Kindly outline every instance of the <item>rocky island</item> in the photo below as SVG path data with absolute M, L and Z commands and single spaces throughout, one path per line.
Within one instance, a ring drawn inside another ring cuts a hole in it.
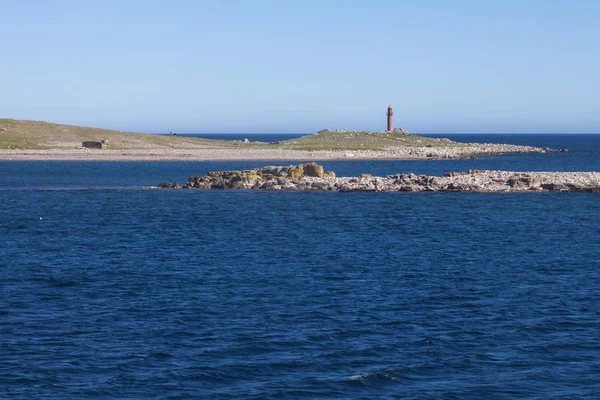
M 404 160 L 419 159 L 451 159 L 470 158 L 480 155 L 493 155 L 507 153 L 540 153 L 553 150 L 538 147 L 491 143 L 462 143 L 443 138 L 436 138 L 413 135 L 402 129 L 376 132 L 362 132 L 324 129 L 316 133 L 280 142 L 266 142 L 219 140 L 182 136 L 176 136 L 136 133 L 57 124 L 38 121 L 25 121 L 0 118 L 0 160 L 37 160 L 172 161 L 251 160 L 343 160 L 388 159 Z M 91 148 L 88 143 L 97 143 Z
M 204 176 L 192 176 L 185 184 L 162 183 L 157 186 L 161 188 L 208 189 L 288 190 L 301 191 L 377 192 L 600 192 L 600 172 L 526 172 L 471 170 L 464 172 L 452 172 L 439 176 L 416 175 L 411 173 L 390 175 L 385 177 L 377 177 L 366 174 L 356 177 L 336 177 L 334 172 L 324 170 L 320 164 L 308 163 L 292 166 L 269 166 L 250 170 L 236 171 L 222 171 L 210 172 Z

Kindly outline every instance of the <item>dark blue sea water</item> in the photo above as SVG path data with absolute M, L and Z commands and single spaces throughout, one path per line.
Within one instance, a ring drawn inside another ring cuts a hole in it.
M 600 196 L 592 193 L 465 194 L 457 193 L 335 193 L 159 190 L 149 187 L 163 181 L 182 181 L 212 169 L 261 167 L 265 162 L 174 163 L 164 162 L 6 162 L 0 163 L 0 398 L 19 399 L 144 398 L 292 399 L 301 398 L 594 399 L 600 397 Z M 326 167 L 342 174 L 411 172 L 429 173 L 476 168 L 526 170 L 600 170 L 600 135 L 546 137 L 503 136 L 501 141 L 539 145 L 543 141 L 575 150 L 570 153 L 502 156 L 460 161 L 328 162 Z

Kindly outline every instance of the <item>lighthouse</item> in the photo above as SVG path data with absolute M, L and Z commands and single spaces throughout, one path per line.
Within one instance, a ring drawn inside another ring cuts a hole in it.
M 393 111 L 391 105 L 390 105 L 387 110 L 387 131 L 389 132 L 393 131 Z

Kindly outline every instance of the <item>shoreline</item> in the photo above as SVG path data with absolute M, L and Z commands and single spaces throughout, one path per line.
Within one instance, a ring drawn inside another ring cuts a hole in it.
M 448 160 L 465 159 L 481 156 L 514 153 L 542 153 L 549 150 L 534 147 L 498 144 L 467 144 L 462 147 L 395 147 L 382 150 L 307 150 L 273 149 L 206 149 L 167 149 L 163 148 L 118 150 L 104 149 L 100 150 L 82 149 L 39 149 L 33 150 L 11 149 L 0 149 L 0 160 L 7 161 L 126 161 L 167 161 L 171 162 L 212 161 L 314 161 L 341 160 L 345 161 L 360 160 Z
M 217 149 L 213 150 L 186 150 L 166 149 L 144 150 L 138 150 L 10 150 L 0 150 L 0 160 L 5 161 L 138 161 L 142 162 L 153 161 L 162 162 L 227 161 L 302 161 L 311 160 L 315 161 L 334 160 L 414 160 L 425 159 L 420 157 L 397 157 L 389 156 L 385 157 L 352 153 L 352 155 L 339 154 L 331 152 L 292 150 L 226 150 Z

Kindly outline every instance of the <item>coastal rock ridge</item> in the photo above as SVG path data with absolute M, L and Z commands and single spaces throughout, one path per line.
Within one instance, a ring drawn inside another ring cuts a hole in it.
M 327 191 L 352 192 L 600 192 L 600 172 L 527 172 L 472 170 L 465 172 L 450 172 L 440 176 L 417 175 L 412 173 L 404 173 L 380 177 L 363 174 L 359 177 L 336 177 L 335 172 L 327 171 L 320 165 L 315 163 L 308 163 L 291 166 L 269 166 L 250 170 L 218 171 L 210 172 L 204 176 L 192 176 L 185 184 L 164 183 L 158 184 L 159 188 L 235 189 L 264 190 Z

